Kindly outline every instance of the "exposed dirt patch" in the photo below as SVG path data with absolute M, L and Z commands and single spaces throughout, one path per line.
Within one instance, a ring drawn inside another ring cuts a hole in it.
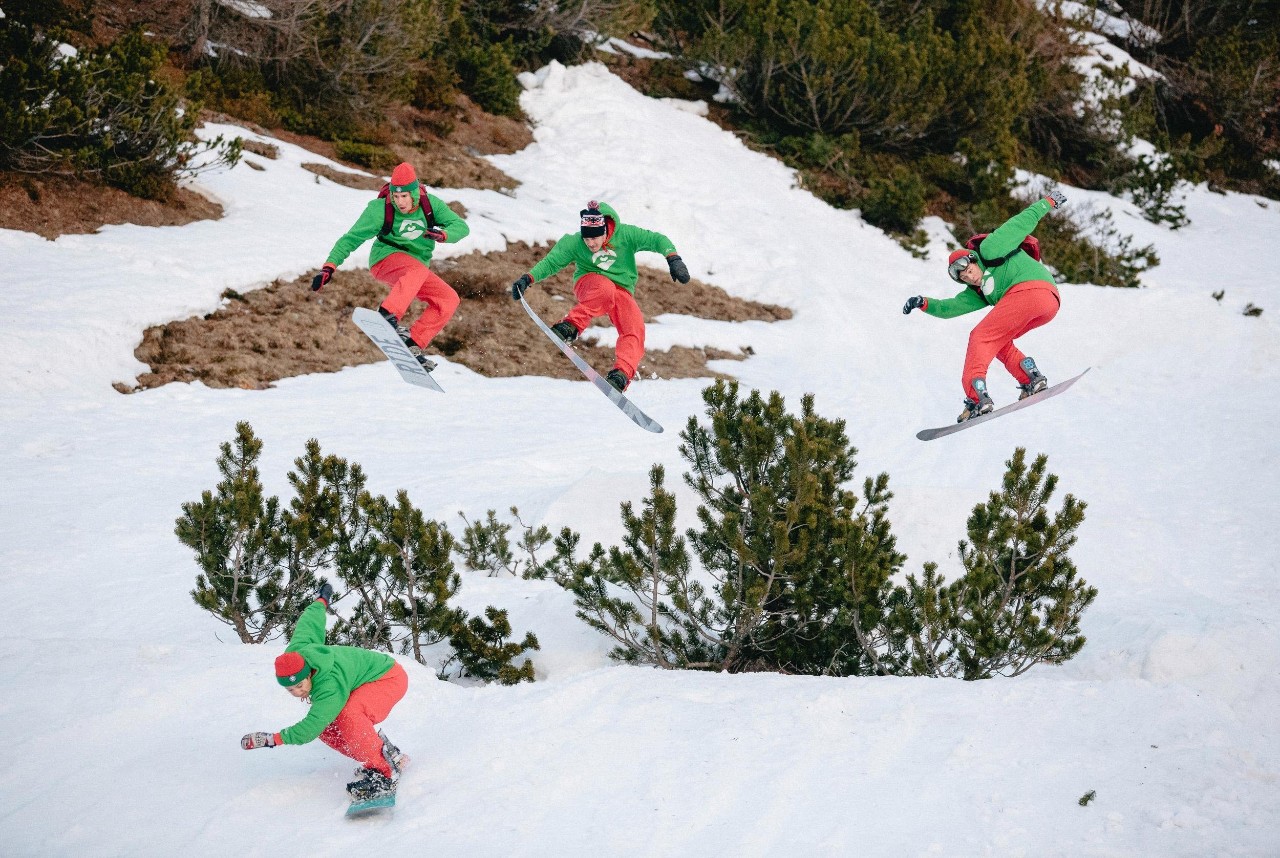
M 51 240 L 61 235 L 95 233 L 102 225 L 130 223 L 145 226 L 183 225 L 199 220 L 221 218 L 222 207 L 191 189 L 179 188 L 168 201 L 138 199 L 120 190 L 90 181 L 64 177 L 0 173 L 0 227 L 36 233 Z M 420 178 L 432 188 L 462 187 L 498 190 L 512 189 L 520 184 L 484 160 L 480 155 L 516 151 L 533 140 L 529 128 L 519 120 L 488 115 L 463 96 L 446 116 L 404 107 L 395 117 L 405 142 L 387 146 L 399 157 L 414 164 Z M 332 143 L 278 129 L 266 129 L 223 114 L 207 112 L 202 117 L 208 121 L 234 123 L 299 146 L 339 162 Z M 377 191 L 386 177 L 352 175 L 321 164 L 305 164 L 305 168 L 345 186 Z M 247 165 L 261 170 L 257 158 L 272 160 L 279 156 L 275 146 L 251 141 L 245 145 Z M 447 130 L 452 135 L 448 140 L 433 133 L 432 128 Z M 368 169 L 355 163 L 348 165 L 358 169 Z
M 212 314 L 148 329 L 135 355 L 152 369 L 138 379 L 136 388 L 116 385 L 123 392 L 159 386 L 169 382 L 199 380 L 212 387 L 266 388 L 277 379 L 383 360 L 382 355 L 349 320 L 354 307 L 377 307 L 388 289 L 364 270 L 338 273 L 322 293 L 309 291 L 310 275 L 242 295 L 229 290 L 223 306 Z M 510 299 L 509 284 L 545 254 L 549 248 L 514 244 L 502 253 L 473 254 L 435 264 L 434 268 L 462 297 L 460 308 L 430 349 L 489 377 L 531 375 L 575 379 L 580 375 Z M 637 293 L 648 323 L 664 312 L 728 321 L 790 319 L 789 309 L 741 300 L 696 279 L 687 284 L 674 284 L 665 273 L 642 268 Z M 715 377 L 707 367 L 708 360 L 746 357 L 751 345 L 745 341 L 740 352 L 685 348 L 647 352 L 639 370 L 642 378 Z M 545 320 L 556 321 L 572 306 L 572 268 L 533 286 L 526 299 Z M 575 346 L 585 359 L 602 371 L 612 366 L 613 349 L 592 345 L 590 328 Z M 415 318 L 422 305 L 416 303 L 408 315 Z
M 343 186 L 376 192 L 380 190 L 385 180 L 371 176 L 349 173 L 338 170 L 326 164 L 303 162 L 300 167 Z
M 427 111 L 407 106 L 399 106 L 389 111 L 381 142 L 398 160 L 413 164 L 420 179 L 431 188 L 468 188 L 509 191 L 520 184 L 481 156 L 516 152 L 532 143 L 532 132 L 526 123 L 516 119 L 487 114 L 461 93 L 448 110 Z M 377 190 L 385 180 L 385 172 L 339 158 L 334 143 L 276 128 L 268 128 L 225 114 L 210 113 L 209 118 L 214 121 L 239 125 L 257 133 L 277 138 L 327 158 L 375 174 L 376 180 L 364 180 Z M 344 174 L 318 164 L 307 164 L 306 168 L 351 187 L 363 187 L 361 178 Z
M 221 218 L 223 209 L 218 204 L 191 190 L 179 188 L 170 201 L 140 199 L 115 188 L 83 180 L 51 176 L 38 177 L 11 173 L 0 173 L 0 227 L 36 233 L 51 240 L 61 235 L 94 233 L 103 225 L 128 223 L 146 226 L 182 225 L 199 220 Z

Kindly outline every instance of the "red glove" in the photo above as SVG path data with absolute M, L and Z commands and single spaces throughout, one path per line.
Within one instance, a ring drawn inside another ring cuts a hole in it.
M 447 241 L 447 234 L 445 230 L 439 227 L 427 230 L 424 234 L 427 239 L 428 238 L 437 243 L 443 243 Z
M 312 291 L 318 291 L 329 282 L 337 268 L 332 263 L 326 262 L 322 267 L 321 272 L 313 278 L 311 286 Z
M 282 739 L 279 733 L 255 732 L 244 735 L 241 740 L 241 745 L 243 749 L 248 750 L 265 747 L 274 747 L 282 743 Z

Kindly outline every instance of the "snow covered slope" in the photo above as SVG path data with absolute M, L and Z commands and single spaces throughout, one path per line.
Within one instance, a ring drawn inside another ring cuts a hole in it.
M 959 410 L 961 358 L 972 318 L 947 322 L 899 311 L 907 295 L 953 295 L 941 241 L 918 261 L 877 230 L 796 188 L 793 174 L 687 108 L 642 97 L 600 66 L 551 67 L 524 79 L 537 142 L 495 163 L 523 184 L 513 197 L 486 191 L 446 191 L 466 205 L 473 234 L 449 254 L 501 248 L 507 240 L 548 241 L 572 229 L 586 199 L 608 199 L 626 220 L 670 234 L 694 274 L 738 295 L 793 307 L 790 322 L 736 325 L 669 316 L 650 327 L 649 344 L 752 344 L 756 356 L 724 367 L 750 388 L 781 391 L 793 407 L 811 390 L 823 416 L 846 418 L 865 474 L 888 470 L 896 495 L 891 514 L 911 571 L 934 559 L 951 576 L 967 512 L 995 486 L 1015 445 L 1048 454 L 1062 487 L 1090 504 L 1074 557 L 1099 596 L 1084 618 L 1089 642 L 1074 662 L 1012 680 L 834 679 L 676 674 L 610 665 L 605 641 L 574 618 L 570 600 L 551 583 L 468 577 L 458 603 L 471 611 L 496 603 L 541 639 L 537 683 L 517 688 L 456 686 L 410 661 L 411 689 L 385 728 L 414 759 L 394 817 L 353 823 L 341 818 L 350 763 L 321 745 L 241 752 L 241 733 L 285 727 L 303 711 L 270 677 L 277 646 L 244 647 L 192 603 L 193 558 L 171 533 L 180 505 L 216 483 L 216 448 L 246 419 L 266 445 L 261 467 L 270 491 L 288 496 L 285 474 L 308 438 L 365 467 L 375 493 L 405 489 L 426 514 L 449 522 L 517 504 L 528 522 L 575 526 L 589 540 L 618 538 L 617 503 L 642 496 L 652 462 L 681 473 L 677 434 L 639 432 L 584 383 L 531 378 L 485 379 L 446 361 L 438 373 L 449 394 L 425 397 L 382 364 L 287 380 L 257 393 L 181 384 L 123 397 L 109 387 L 143 369 L 131 355 L 145 326 L 214 309 L 224 288 L 243 290 L 315 267 L 367 198 L 299 168 L 317 157 L 275 140 L 281 158 L 199 179 L 227 210 L 221 221 L 166 228 L 115 227 L 53 241 L 0 230 L 0 510 L 0 689 L 0 727 L 10 746 L 0 777 L 0 851 L 13 855 L 374 854 L 419 847 L 442 855 L 1274 855 L 1280 846 L 1279 601 L 1280 548 L 1271 534 L 1280 518 L 1280 334 L 1271 249 L 1280 233 L 1280 203 L 1195 189 L 1185 201 L 1192 224 L 1176 233 L 1145 223 L 1122 201 L 1067 188 L 1069 203 L 1107 205 L 1121 229 L 1155 245 L 1163 262 L 1137 291 L 1065 284 L 1060 316 L 1022 341 L 1052 380 L 1095 368 L 1070 394 L 954 437 L 923 445 L 912 435 Z M 701 380 L 647 380 L 632 388 L 638 403 L 673 431 L 700 410 Z M 998 404 L 1016 393 L 999 367 L 990 380 Z M 1247 301 L 1266 309 L 1259 319 L 1240 314 Z

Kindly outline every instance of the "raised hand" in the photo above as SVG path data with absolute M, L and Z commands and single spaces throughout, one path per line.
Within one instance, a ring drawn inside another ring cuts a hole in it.
M 913 309 L 923 309 L 927 303 L 922 296 L 911 296 L 906 302 L 903 307 L 903 314 L 906 315 L 910 313 Z

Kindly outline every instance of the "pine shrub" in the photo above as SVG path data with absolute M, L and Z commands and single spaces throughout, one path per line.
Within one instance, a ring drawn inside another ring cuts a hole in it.
M 428 648 L 450 638 L 460 647 L 446 662 L 459 659 L 467 675 L 508 683 L 534 679 L 532 663 L 513 666 L 508 661 L 538 644 L 530 632 L 520 645 L 505 640 L 512 633 L 504 612 L 489 608 L 484 621 L 448 604 L 461 583 L 451 558 L 459 544 L 444 524 L 426 518 L 401 490 L 393 500 L 367 492 L 363 469 L 337 456 L 323 454 L 317 441 L 311 439 L 287 476 L 294 495 L 285 508 L 276 497 L 265 498 L 257 465 L 262 447 L 248 423 L 241 422 L 235 440 L 222 445 L 218 465 L 224 479 L 198 501 L 184 504 L 174 532 L 181 542 L 194 550 L 200 571 L 192 596 L 196 603 L 235 629 L 243 643 L 261 643 L 288 632 L 322 580 L 330 580 L 338 591 L 334 601 L 354 600 L 329 633 L 330 642 L 407 654 L 425 665 Z M 562 544 L 563 534 L 553 564 L 571 555 L 577 539 Z M 534 544 L 526 536 L 522 549 Z
M 524 524 L 516 507 L 512 507 L 509 512 L 520 530 L 520 537 L 516 546 L 521 551 L 521 557 L 515 556 L 509 536 L 514 526 L 498 519 L 494 510 L 488 510 L 485 520 L 472 522 L 460 513 L 465 525 L 459 554 L 468 569 L 485 572 L 491 576 L 506 574 L 527 579 L 541 579 L 546 577 L 548 570 L 538 559 L 537 554 L 553 538 L 548 528 L 541 526 L 536 529 Z
M 909 576 L 896 605 L 898 618 L 908 633 L 911 671 L 919 675 L 962 677 L 968 680 L 1020 675 L 1038 663 L 1061 664 L 1076 655 L 1086 643 L 1080 631 L 1080 618 L 1098 592 L 1080 579 L 1068 552 L 1077 540 L 1075 533 L 1084 519 L 1085 504 L 1068 493 L 1056 514 L 1048 509 L 1059 479 L 1047 471 L 1047 457 L 1041 454 L 1028 467 L 1025 448 L 1017 448 L 1008 462 L 1001 489 L 976 506 L 967 523 L 968 540 L 959 544 L 959 556 L 966 573 L 948 585 L 932 562 L 925 565 L 922 579 Z
M 354 163 L 376 172 L 388 172 L 399 163 L 399 157 L 389 148 L 381 145 L 347 140 L 337 140 L 334 144 L 335 155 L 340 159 Z
M 780 395 L 739 397 L 736 382 L 718 382 L 704 391 L 709 426 L 692 419 L 682 434 L 681 454 L 691 466 L 684 479 L 701 501 L 696 513 L 699 525 L 681 535 L 675 527 L 676 501 L 664 486 L 664 469 L 655 465 L 650 474 L 651 489 L 638 515 L 630 503 L 622 505 L 624 544 L 606 551 L 597 545 L 570 584 L 582 619 L 617 642 L 612 657 L 626 662 L 735 672 L 757 670 L 846 675 L 888 670 L 890 658 L 864 649 L 886 645 L 895 636 L 884 627 L 890 577 L 905 559 L 895 551 L 885 512 L 890 497 L 885 474 L 865 483 L 862 501 L 846 487 L 855 467 L 855 451 L 844 434 L 843 422 L 825 420 L 814 413 L 812 397 L 804 397 L 800 415 L 789 414 Z
M 1280 156 L 1280 27 L 1274 3 L 1256 0 L 1188 3 L 1177 0 L 1124 0 L 1119 4 L 1143 26 L 1134 27 L 1124 47 L 1159 74 L 1142 79 L 1127 97 L 1126 121 L 1134 134 L 1151 142 L 1177 164 L 1178 177 L 1192 182 L 1209 181 L 1219 186 L 1280 199 L 1280 175 L 1267 164 Z
M 278 498 L 265 496 L 257 465 L 262 446 L 248 423 L 237 423 L 235 440 L 221 445 L 217 465 L 222 478 L 214 491 L 204 491 L 199 501 L 184 503 L 174 531 L 181 543 L 194 550 L 200 571 L 192 597 L 196 603 L 233 628 L 244 643 L 261 643 L 281 633 L 305 605 L 306 595 L 315 588 L 313 579 L 288 576 L 290 549 Z
M 171 193 L 178 178 L 189 170 L 197 153 L 215 150 L 215 162 L 234 162 L 239 156 L 238 141 L 191 142 L 196 110 L 182 108 L 179 95 L 165 83 L 160 72 L 166 50 L 133 29 L 105 48 L 70 55 L 61 49 L 57 31 L 44 32 L 7 18 L 0 20 L 0 56 L 5 58 L 0 69 L 0 169 L 33 174 L 71 175 L 98 179 L 140 197 L 163 198 Z
M 612 659 L 663 668 L 737 672 L 762 670 L 813 675 L 914 675 L 973 679 L 1018 675 L 1038 663 L 1060 664 L 1074 656 L 1085 644 L 1078 624 L 1097 592 L 1080 580 L 1069 555 L 1086 506 L 1068 494 L 1058 514 L 1047 511 L 1058 482 L 1041 455 L 1029 466 L 1021 448 L 1008 463 L 1001 490 L 974 508 L 960 552 L 966 575 L 949 585 L 928 562 L 921 577 L 894 584 L 906 558 L 898 552 L 887 513 L 891 494 L 886 473 L 864 480 L 860 494 L 849 490 L 856 451 L 844 436 L 843 423 L 819 418 L 807 396 L 798 415 L 789 414 L 777 393 L 739 398 L 736 384 L 721 381 L 704 391 L 708 424 L 692 419 L 682 434 L 681 453 L 691 467 L 683 479 L 699 498 L 697 525 L 682 532 L 676 527 L 677 505 L 660 464 L 651 468 L 649 493 L 637 506 L 622 503 L 623 544 L 606 549 L 597 543 L 582 561 L 573 557 L 577 538 L 562 540 L 559 582 L 572 592 L 580 619 L 613 641 Z
M 475 617 L 455 623 L 449 638 L 456 659 L 460 665 L 460 675 L 488 681 L 495 680 L 503 685 L 515 685 L 523 681 L 534 682 L 535 673 L 532 661 L 526 657 L 518 667 L 512 662 L 527 651 L 540 649 L 537 639 L 530 631 L 520 643 L 508 642 L 512 629 L 506 611 L 489 606 L 485 610 L 485 618 Z

